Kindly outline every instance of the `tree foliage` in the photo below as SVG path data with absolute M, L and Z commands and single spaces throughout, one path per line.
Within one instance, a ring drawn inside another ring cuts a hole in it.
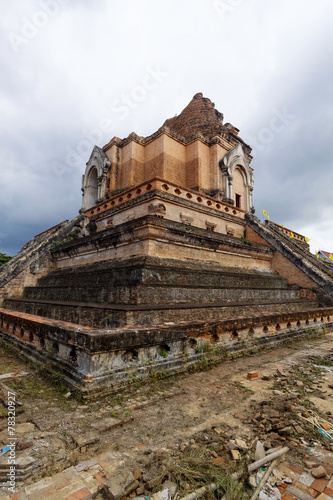
M 6 263 L 11 259 L 12 259 L 12 257 L 0 252 L 0 266 L 4 265 Z

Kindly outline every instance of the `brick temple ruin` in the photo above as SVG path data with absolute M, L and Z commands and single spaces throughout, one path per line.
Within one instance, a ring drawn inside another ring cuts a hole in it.
M 37 236 L 23 247 L 19 254 L 0 269 L 0 336 L 28 358 L 52 371 L 61 372 L 66 382 L 86 396 L 118 390 L 124 383 L 144 377 L 152 371 L 181 371 L 200 360 L 208 346 L 216 359 L 234 351 L 243 351 L 313 332 L 321 333 L 333 327 L 333 268 L 315 258 L 310 252 L 304 237 L 293 230 L 294 238 L 290 239 L 290 230 L 268 221 L 262 224 L 255 215 L 252 201 L 253 179 L 251 148 L 240 138 L 238 129 L 229 123 L 223 124 L 223 116 L 209 99 L 198 93 L 180 115 L 165 121 L 162 127 L 149 137 L 141 137 L 132 132 L 126 139 L 113 138 L 104 148 L 94 147 L 82 179 L 83 204 L 78 217 L 71 221 L 65 221 Z

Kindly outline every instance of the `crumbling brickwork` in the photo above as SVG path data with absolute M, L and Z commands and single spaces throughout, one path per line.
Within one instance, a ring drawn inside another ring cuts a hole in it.
M 317 309 L 320 304 L 318 291 L 333 293 L 332 281 L 308 259 L 287 246 L 280 238 L 254 218 L 252 202 L 253 179 L 251 149 L 238 135 L 238 129 L 230 124 L 223 124 L 223 116 L 209 99 L 198 93 L 179 116 L 166 120 L 163 126 L 149 137 L 141 137 L 133 133 L 123 140 L 115 137 L 103 148 L 94 146 L 82 180 L 83 202 L 80 216 L 70 222 L 65 222 L 38 236 L 0 271 L 1 293 L 7 292 L 6 309 L 0 311 L 0 335 L 32 359 L 45 364 L 49 370 L 61 372 L 68 383 L 85 393 L 114 391 L 131 377 L 145 377 L 150 370 L 181 371 L 198 360 L 200 349 L 207 346 L 217 359 L 228 351 L 245 351 L 252 347 L 304 335 L 308 331 L 319 334 L 332 327 L 333 308 Z

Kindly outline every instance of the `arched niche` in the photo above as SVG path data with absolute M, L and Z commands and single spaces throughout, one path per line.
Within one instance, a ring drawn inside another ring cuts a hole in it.
M 224 198 L 223 201 L 234 205 L 248 212 L 253 210 L 252 196 L 253 186 L 253 174 L 242 148 L 241 144 L 239 144 L 228 152 L 220 161 L 220 166 L 222 173 L 222 182 L 224 194 Z
M 85 209 L 90 208 L 97 204 L 98 196 L 98 177 L 97 168 L 93 166 L 88 173 L 87 177 L 87 181 L 85 187 L 83 204 Z
M 82 192 L 83 194 L 82 209 L 87 210 L 101 201 L 105 198 L 107 173 L 111 164 L 108 158 L 102 149 L 96 146 L 95 145 L 89 160 L 86 165 L 86 169 L 85 173 L 82 177 Z
M 236 208 L 245 209 L 246 191 L 246 182 L 245 178 L 244 173 L 237 165 L 233 173 L 233 183 L 234 201 Z

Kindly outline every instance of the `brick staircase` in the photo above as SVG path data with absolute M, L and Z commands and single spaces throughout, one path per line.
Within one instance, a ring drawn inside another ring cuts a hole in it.
M 246 221 L 249 227 L 265 240 L 296 266 L 328 294 L 333 298 L 333 269 L 329 264 L 325 263 L 318 259 L 301 245 L 300 243 L 286 235 L 274 225 L 268 221 L 264 224 L 260 222 L 258 218 L 251 214 L 246 214 Z

